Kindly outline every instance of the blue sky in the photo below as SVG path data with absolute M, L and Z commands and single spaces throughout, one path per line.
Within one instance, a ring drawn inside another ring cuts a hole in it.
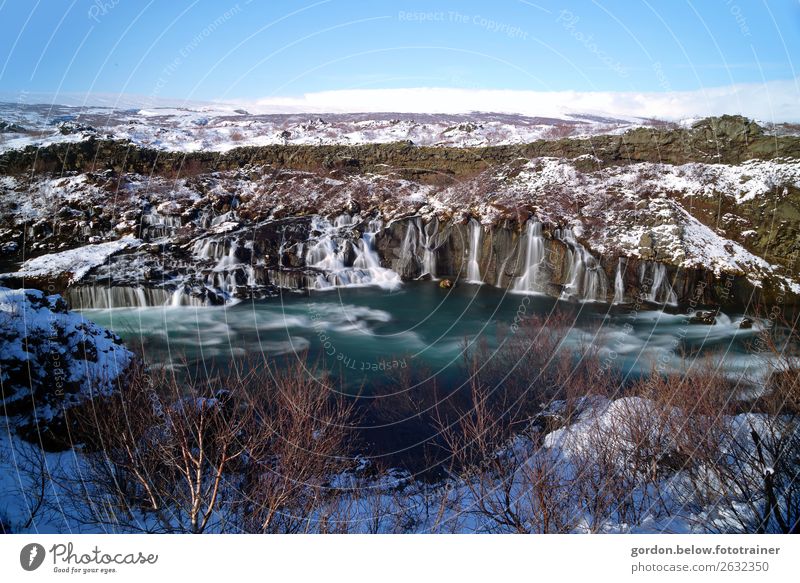
M 603 91 L 646 92 L 689 91 L 734 84 L 797 79 L 800 53 L 800 4 L 796 1 L 711 0 L 562 2 L 502 0 L 487 2 L 434 0 L 389 2 L 323 1 L 233 1 L 33 0 L 0 0 L 0 92 L 121 93 L 189 99 L 256 99 L 344 89 L 385 89 L 408 87 L 439 87 L 541 91 Z

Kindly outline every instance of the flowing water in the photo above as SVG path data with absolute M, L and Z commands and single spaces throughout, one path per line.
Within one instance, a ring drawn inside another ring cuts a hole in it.
M 469 223 L 470 240 L 469 249 L 469 255 L 467 269 L 467 281 L 474 283 L 482 283 L 479 264 L 479 256 L 482 237 L 482 228 L 479 222 L 472 218 Z
M 624 272 L 626 268 L 626 261 L 624 258 L 620 257 L 618 261 L 614 284 L 615 290 L 613 301 L 614 304 L 620 304 L 625 302 L 625 295 Z
M 514 291 L 523 293 L 540 292 L 543 283 L 540 278 L 540 268 L 545 259 L 545 246 L 541 223 L 534 220 L 529 220 L 526 227 L 525 262 L 525 270 L 522 276 L 515 280 L 513 286 Z
M 389 368 L 412 368 L 449 378 L 461 367 L 464 350 L 481 337 L 492 347 L 520 318 L 537 314 L 546 319 L 565 309 L 570 324 L 564 331 L 564 345 L 577 347 L 593 340 L 600 346 L 600 357 L 627 374 L 648 371 L 656 364 L 667 369 L 679 369 L 686 361 L 679 355 L 686 350 L 713 353 L 724 357 L 724 369 L 731 375 L 758 375 L 764 370 L 764 360 L 748 351 L 748 344 L 755 340 L 759 324 L 750 329 L 739 329 L 740 316 L 719 314 L 715 325 L 688 324 L 686 316 L 656 311 L 635 311 L 625 306 L 568 302 L 537 295 L 520 295 L 490 286 L 465 284 L 442 290 L 435 282 L 408 282 L 390 290 L 375 286 L 342 288 L 305 294 L 291 293 L 279 297 L 222 307 L 164 306 L 160 307 L 84 310 L 84 316 L 119 333 L 129 344 L 142 350 L 150 361 L 174 367 L 181 359 L 222 367 L 233 358 L 266 356 L 293 358 L 307 355 L 356 387 Z
M 375 285 L 388 289 L 396 288 L 402 283 L 398 274 L 380 265 L 380 260 L 374 246 L 374 237 L 383 227 L 382 221 L 375 219 L 369 221 L 366 229 L 356 243 L 348 237 L 349 232 L 360 220 L 359 216 L 340 215 L 332 224 L 326 219 L 316 215 L 312 221 L 312 232 L 319 232 L 318 238 L 309 247 L 306 257 L 307 266 L 321 270 L 315 282 L 315 289 L 329 289 L 345 286 Z M 356 257 L 348 267 L 348 258 L 351 254 Z
M 569 249 L 567 253 L 569 266 L 567 282 L 562 293 L 562 299 L 578 299 L 591 302 L 596 301 L 606 301 L 607 289 L 607 282 L 606 277 L 598 261 L 577 240 L 571 228 L 566 228 L 556 233 L 557 237 L 567 245 Z

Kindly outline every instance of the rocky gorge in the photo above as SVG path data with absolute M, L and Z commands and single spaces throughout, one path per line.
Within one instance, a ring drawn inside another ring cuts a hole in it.
M 219 154 L 159 152 L 99 139 L 0 153 L 1 247 L 4 284 L 60 291 L 78 308 L 160 305 L 220 305 L 239 299 L 272 296 L 280 289 L 300 291 L 352 285 L 395 286 L 406 280 L 426 278 L 480 282 L 522 293 L 540 293 L 568 300 L 627 303 L 639 300 L 672 308 L 689 304 L 745 306 L 772 302 L 795 303 L 800 292 L 795 262 L 800 246 L 800 170 L 797 137 L 768 136 L 750 120 L 730 116 L 699 121 L 688 129 L 635 129 L 618 136 L 552 140 L 529 145 L 476 148 L 416 147 L 412 144 L 242 148 Z M 70 255 L 77 248 L 85 264 L 79 270 Z

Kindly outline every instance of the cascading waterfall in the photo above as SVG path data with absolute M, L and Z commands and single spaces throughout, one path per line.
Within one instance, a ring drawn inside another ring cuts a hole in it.
M 438 219 L 434 218 L 424 225 L 420 231 L 421 236 L 423 237 L 422 242 L 423 255 L 422 260 L 423 270 L 423 274 L 429 274 L 431 278 L 436 279 L 436 239 L 438 231 Z
M 607 301 L 607 279 L 598 261 L 577 241 L 571 228 L 566 228 L 562 231 L 557 233 L 558 238 L 568 245 L 567 256 L 569 268 L 564 289 L 561 294 L 562 299 L 578 298 L 584 301 Z
M 252 266 L 241 261 L 237 255 L 240 245 L 239 241 L 234 236 L 222 239 L 209 238 L 195 241 L 192 248 L 193 254 L 200 259 L 215 262 L 214 266 L 206 273 L 203 279 L 207 288 L 207 292 L 222 297 L 226 303 L 234 301 L 237 289 L 244 286 L 254 290 L 258 285 L 255 270 Z M 192 300 L 178 299 L 184 286 L 180 285 L 173 296 L 172 305 L 196 305 Z
M 678 305 L 678 300 L 677 295 L 669 282 L 666 267 L 663 263 L 653 262 L 649 262 L 640 264 L 640 283 L 643 289 L 648 289 L 645 298 L 649 301 L 655 303 L 661 303 L 673 306 Z
M 338 287 L 375 285 L 388 289 L 393 289 L 401 285 L 401 278 L 397 273 L 380 265 L 380 260 L 374 246 L 375 237 L 383 227 L 382 221 L 375 219 L 369 221 L 365 230 L 355 246 L 347 236 L 349 229 L 360 222 L 358 215 L 351 217 L 347 215 L 341 215 L 332 222 L 316 215 L 312 220 L 311 230 L 321 233 L 316 242 L 310 245 L 306 255 L 306 265 L 320 271 L 313 286 L 317 289 L 327 289 Z M 354 260 L 348 266 L 348 259 L 353 256 Z
M 184 285 L 179 285 L 172 294 L 169 304 L 172 307 L 189 306 L 198 307 L 208 306 L 208 302 L 201 298 L 190 293 Z
M 436 238 L 438 230 L 438 222 L 436 218 L 424 225 L 419 217 L 409 218 L 401 250 L 401 257 L 404 263 L 418 263 L 421 268 L 420 276 L 429 275 L 432 279 L 436 279 Z
M 513 286 L 513 292 L 529 293 L 541 291 L 540 269 L 545 259 L 545 245 L 544 238 L 542 234 L 542 226 L 540 222 L 532 219 L 527 222 L 526 231 L 525 270 L 522 276 L 515 278 Z
M 482 283 L 478 258 L 482 236 L 482 228 L 479 222 L 474 219 L 470 219 L 469 225 L 470 233 L 469 255 L 467 269 L 467 281 L 473 283 Z
M 118 286 L 84 285 L 69 288 L 66 293 L 66 298 L 72 309 L 80 310 L 85 309 L 106 309 L 134 307 L 138 308 L 158 306 L 166 304 L 170 298 L 170 293 L 166 289 L 135 286 Z
M 618 304 L 624 303 L 625 284 L 624 283 L 623 273 L 625 270 L 626 261 L 623 257 L 618 258 L 618 263 L 615 278 L 614 291 L 615 289 L 613 303 Z
M 67 298 L 77 309 L 156 306 L 161 305 L 220 305 L 260 294 L 268 295 L 277 287 L 297 289 L 329 289 L 337 287 L 377 285 L 391 290 L 401 284 L 401 277 L 410 279 L 427 274 L 436 277 L 438 254 L 439 269 L 452 274 L 459 266 L 459 257 L 453 255 L 450 225 L 441 231 L 435 218 L 426 223 L 420 216 L 407 219 L 392 233 L 405 232 L 398 259 L 394 258 L 393 269 L 382 267 L 376 247 L 384 227 L 380 219 L 367 220 L 361 216 L 345 214 L 328 219 L 318 216 L 292 223 L 291 240 L 281 242 L 277 262 L 270 248 L 255 247 L 254 241 L 245 241 L 237 222 L 229 221 L 218 224 L 219 230 L 197 239 L 187 246 L 193 258 L 184 262 L 180 255 L 176 264 L 164 272 L 171 280 L 158 282 L 153 278 L 148 261 L 138 259 L 126 263 L 126 277 L 118 279 L 119 285 L 108 285 L 109 274 L 103 271 L 67 290 Z M 631 267 L 630 261 L 622 256 L 618 260 L 611 294 L 608 289 L 611 285 L 597 259 L 579 242 L 570 228 L 554 232 L 554 237 L 565 244 L 562 299 L 609 302 L 620 304 L 626 302 L 626 282 L 625 271 Z M 497 286 L 509 285 L 508 275 L 517 261 L 516 275 L 510 283 L 511 291 L 518 293 L 549 293 L 549 269 L 545 268 L 548 248 L 540 221 L 531 217 L 525 226 L 525 234 L 518 244 L 519 253 L 497 251 Z M 669 280 L 666 265 L 654 262 L 639 262 L 638 272 L 643 298 L 653 303 L 677 305 L 677 296 Z M 481 284 L 486 274 L 486 256 L 482 257 L 483 225 L 471 218 L 466 226 L 467 245 L 461 265 L 468 281 Z M 495 244 L 499 248 L 515 240 L 504 233 Z
M 146 232 L 148 237 L 154 239 L 162 238 L 174 235 L 175 231 L 183 225 L 182 221 L 180 217 L 169 215 L 163 215 L 155 211 L 143 215 L 141 221 L 142 227 L 142 236 Z

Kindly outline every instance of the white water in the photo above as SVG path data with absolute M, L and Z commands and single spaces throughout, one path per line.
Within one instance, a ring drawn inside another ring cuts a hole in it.
M 626 262 L 624 258 L 620 257 L 618 261 L 614 287 L 615 289 L 613 304 L 619 304 L 624 303 L 625 284 L 624 283 L 623 273 L 625 269 Z
M 677 295 L 673 289 L 668 279 L 666 267 L 664 264 L 655 262 L 647 262 L 640 265 L 640 283 L 643 289 L 649 290 L 645 297 L 649 302 L 660 303 L 675 306 L 678 302 Z
M 374 245 L 375 236 L 383 227 L 382 220 L 370 220 L 367 228 L 354 246 L 349 236 L 349 228 L 361 220 L 357 216 L 341 215 L 335 219 L 333 224 L 323 217 L 315 216 L 312 220 L 311 229 L 320 233 L 316 241 L 310 245 L 306 255 L 306 262 L 308 266 L 320 271 L 314 283 L 314 289 L 329 289 L 337 287 L 363 286 L 374 285 L 387 289 L 396 289 L 401 283 L 400 276 L 390 269 L 382 267 Z M 348 266 L 348 258 L 354 255 L 355 259 Z
M 198 297 L 189 294 L 183 285 L 179 285 L 173 293 L 170 299 L 170 307 L 191 306 L 202 307 L 208 305 L 205 301 Z
M 436 279 L 436 238 L 438 230 L 438 219 L 434 218 L 421 228 L 423 255 L 422 263 L 423 265 L 423 274 L 427 273 L 434 279 Z
M 215 261 L 215 265 L 206 273 L 204 281 L 211 291 L 223 297 L 227 303 L 235 300 L 236 288 L 246 286 L 254 289 L 258 284 L 253 266 L 243 263 L 237 256 L 237 252 L 240 246 L 238 239 L 234 237 L 216 239 L 210 238 L 195 241 L 192 250 L 193 254 L 201 259 Z M 182 285 L 176 291 L 172 299 L 172 305 L 196 305 L 199 300 L 185 293 L 181 294 Z
M 470 237 L 469 256 L 467 270 L 467 280 L 472 283 L 482 283 L 478 258 L 482 236 L 482 228 L 479 222 L 474 219 L 470 219 L 469 225 L 470 233 Z
M 175 231 L 182 226 L 182 221 L 180 217 L 168 215 L 162 215 L 156 211 L 152 211 L 142 215 L 142 230 L 147 232 L 148 237 L 152 239 L 157 239 L 174 235 Z
M 436 217 L 424 225 L 419 217 L 415 217 L 408 220 L 406 232 L 401 249 L 401 258 L 407 262 L 413 259 L 421 268 L 420 276 L 429 275 L 433 280 L 437 279 L 436 272 L 436 237 L 438 229 L 438 221 Z
M 541 276 L 540 269 L 545 259 L 545 246 L 544 239 L 542 235 L 542 227 L 541 223 L 533 219 L 527 222 L 526 231 L 525 270 L 522 276 L 515 279 L 513 286 L 513 291 L 525 293 L 540 292 L 542 288 Z
M 585 301 L 607 301 L 607 279 L 599 263 L 576 239 L 571 228 L 566 228 L 556 235 L 568 245 L 567 257 L 569 268 L 565 286 L 562 292 L 562 299 L 571 299 L 575 298 Z

